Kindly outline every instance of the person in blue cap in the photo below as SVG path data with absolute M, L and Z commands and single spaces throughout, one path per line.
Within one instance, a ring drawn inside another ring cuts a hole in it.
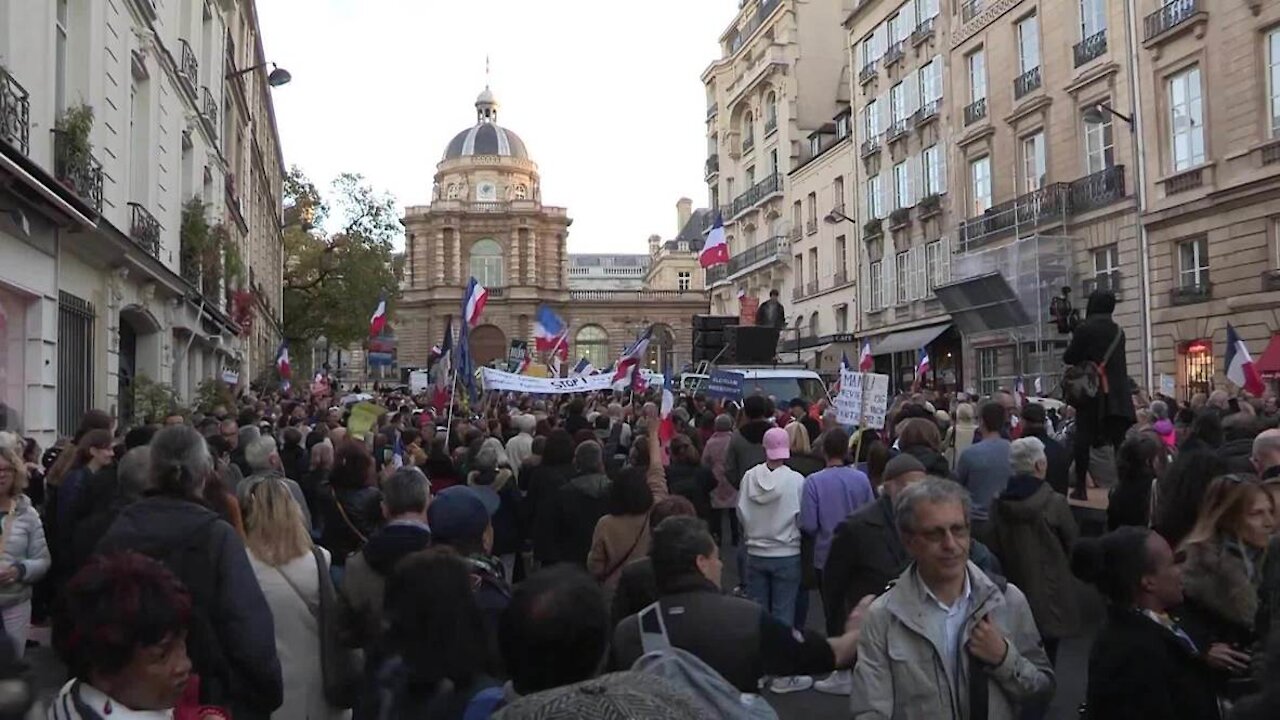
M 427 511 L 427 523 L 431 530 L 435 546 L 446 545 L 454 549 L 468 565 L 472 580 L 472 587 L 478 604 L 484 615 L 492 637 L 496 637 L 499 617 L 510 601 L 511 589 L 500 559 L 492 555 L 493 539 L 492 516 L 500 506 L 499 495 L 488 489 L 460 485 L 447 488 L 432 499 Z

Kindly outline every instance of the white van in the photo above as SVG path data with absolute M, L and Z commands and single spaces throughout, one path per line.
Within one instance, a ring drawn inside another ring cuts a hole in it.
M 738 373 L 744 376 L 743 389 L 744 396 L 757 395 L 774 398 L 779 406 L 783 407 L 793 399 L 801 398 L 810 404 L 820 399 L 830 399 L 827 389 L 820 376 L 816 372 L 799 367 L 773 366 L 764 367 L 754 366 L 719 366 L 718 370 Z

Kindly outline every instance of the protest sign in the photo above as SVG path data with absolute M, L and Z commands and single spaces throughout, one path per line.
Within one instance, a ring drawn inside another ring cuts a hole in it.
M 541 378 L 505 372 L 486 367 L 482 368 L 484 388 L 491 391 L 509 391 L 532 394 L 550 394 L 595 392 L 610 389 L 613 375 L 605 374 L 564 378 Z
M 387 412 L 384 407 L 370 402 L 360 402 L 352 406 L 347 425 L 349 433 L 353 436 L 361 438 L 373 428 L 376 423 L 378 417 Z
M 728 400 L 738 400 L 742 398 L 744 377 L 741 373 L 729 371 L 714 370 L 710 375 L 707 381 L 705 394 L 710 398 Z
M 841 372 L 841 388 L 836 400 L 837 421 L 842 425 L 855 425 L 863 429 L 872 428 L 878 429 L 884 426 L 888 400 L 889 379 L 887 375 L 872 374 L 846 370 Z
M 1160 376 L 1160 393 L 1165 396 L 1171 398 L 1176 397 L 1176 380 L 1174 376 L 1162 373 Z
M 426 392 L 431 383 L 429 371 L 412 371 L 409 376 L 409 382 L 411 393 L 416 394 Z

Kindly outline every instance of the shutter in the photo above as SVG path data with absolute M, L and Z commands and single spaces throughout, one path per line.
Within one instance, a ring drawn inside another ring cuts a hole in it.
M 887 132 L 891 123 L 891 96 L 887 88 L 877 99 L 877 109 L 878 113 L 877 124 L 877 131 L 882 134 Z
M 897 260 L 892 241 L 887 236 L 884 241 L 885 249 L 884 259 L 881 264 L 882 270 L 882 294 L 885 306 L 896 304 L 896 287 Z
M 859 263 L 859 279 L 861 303 L 862 308 L 872 308 L 870 298 L 869 263 Z
M 915 248 L 916 270 L 916 277 L 917 299 L 922 299 L 927 297 L 931 294 L 927 274 L 927 245 L 921 245 Z
M 914 71 L 908 73 L 904 79 L 904 92 L 906 93 L 905 108 L 907 116 L 912 115 L 919 107 L 919 90 L 918 73 Z
M 946 194 L 948 182 L 947 165 L 948 146 L 938 142 L 937 160 L 938 164 L 939 194 Z
M 911 181 L 911 201 L 910 205 L 914 206 L 924 195 L 924 177 L 922 155 L 914 155 L 908 158 L 907 165 L 908 175 Z
M 932 59 L 934 76 L 935 99 L 939 99 L 947 95 L 944 85 L 944 80 L 945 76 L 944 69 L 944 61 L 942 55 L 934 55 Z
M 873 58 L 878 60 L 883 56 L 889 43 L 887 36 L 888 30 L 887 23 L 882 23 L 876 27 L 873 33 L 875 52 L 874 50 Z
M 950 283 L 951 279 L 951 264 L 952 260 L 951 253 L 951 246 L 949 238 L 943 237 L 940 241 L 941 245 L 940 260 L 940 284 Z
M 915 8 L 915 0 L 908 0 L 899 9 L 900 24 L 902 37 L 898 39 L 908 39 L 915 28 L 917 23 Z
M 893 179 L 891 171 L 887 173 L 883 172 L 880 174 L 879 191 L 880 195 L 879 206 L 879 218 L 886 218 L 892 205 L 893 197 Z

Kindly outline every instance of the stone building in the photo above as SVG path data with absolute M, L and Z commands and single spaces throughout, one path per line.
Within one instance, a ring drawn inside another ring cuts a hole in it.
M 585 355 L 599 368 L 609 364 L 649 325 L 655 325 L 655 342 L 651 344 L 650 365 L 656 369 L 666 366 L 678 367 L 691 358 L 691 317 L 707 310 L 706 294 L 700 290 L 654 290 L 645 283 L 629 288 L 578 288 L 570 267 L 582 267 L 566 252 L 570 220 L 566 209 L 543 204 L 537 167 L 520 137 L 497 123 L 499 106 L 488 87 L 476 100 L 476 123 L 451 139 L 437 167 L 431 204 L 407 207 L 403 222 L 406 233 L 405 276 L 393 321 L 399 341 L 398 362 L 401 367 L 425 365 L 430 347 L 442 340 L 445 326 L 452 316 L 456 334 L 462 293 L 469 277 L 475 276 L 490 292 L 481 324 L 470 331 L 470 349 L 477 365 L 506 358 L 511 340 L 531 340 L 535 314 L 540 303 L 550 305 L 569 325 L 570 365 Z M 662 262 L 651 255 L 636 263 L 650 270 Z

